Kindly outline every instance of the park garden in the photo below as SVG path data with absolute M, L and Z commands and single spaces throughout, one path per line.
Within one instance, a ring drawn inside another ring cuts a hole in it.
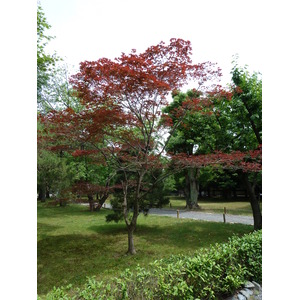
M 262 132 L 262 76 L 238 65 L 238 57 L 232 64 L 232 80 L 226 87 L 220 86 L 221 71 L 217 64 L 209 62 L 192 63 L 192 42 L 176 38 L 149 47 L 140 54 L 134 49 L 128 54 L 122 53 L 114 60 L 104 57 L 97 60 L 81 62 L 78 73 L 69 76 L 67 68 L 59 57 L 45 54 L 44 47 L 52 38 L 45 34 L 49 25 L 40 6 L 38 12 L 38 26 L 37 97 L 38 101 L 37 222 L 38 243 L 37 248 L 38 295 L 42 299 L 220 299 L 233 293 L 247 281 L 253 280 L 261 283 L 261 240 L 262 218 L 261 206 L 262 184 L 261 180 Z M 253 225 L 220 223 L 152 215 L 151 208 L 223 214 L 225 206 L 229 214 L 253 216 Z M 185 85 L 193 83 L 194 87 L 184 90 Z

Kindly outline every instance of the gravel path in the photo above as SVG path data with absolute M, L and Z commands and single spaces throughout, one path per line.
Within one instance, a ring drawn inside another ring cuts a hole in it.
M 183 211 L 179 211 L 179 218 L 185 218 L 197 220 L 201 220 L 215 222 L 224 222 L 223 215 L 224 214 L 208 213 L 200 212 L 196 211 L 192 211 L 182 210 Z M 248 216 L 234 215 L 226 214 L 226 223 L 237 223 L 249 225 L 253 225 L 253 218 L 252 216 Z M 149 210 L 149 214 L 161 215 L 164 216 L 177 217 L 177 211 L 175 210 L 161 209 L 153 208 Z
M 218 213 L 220 214 L 214 213 L 206 213 L 198 211 L 179 210 L 179 218 L 183 218 L 190 219 L 207 221 L 214 222 L 224 222 L 223 215 L 224 214 Z M 236 215 L 226 214 L 226 223 L 236 223 L 250 225 L 254 225 L 253 217 L 252 216 L 248 216 Z M 177 210 L 167 209 L 152 208 L 149 210 L 149 214 L 150 214 L 173 217 L 177 218 Z M 105 204 L 104 207 L 110 209 L 111 209 L 111 205 L 109 204 Z

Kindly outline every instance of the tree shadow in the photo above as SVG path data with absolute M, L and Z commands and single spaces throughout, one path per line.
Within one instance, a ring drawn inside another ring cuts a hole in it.
M 121 223 L 109 223 L 98 225 L 96 225 L 88 227 L 89 230 L 93 231 L 98 234 L 105 235 L 109 235 L 126 234 L 127 232 L 126 225 L 120 222 Z
M 66 285 L 70 283 L 77 285 L 83 284 L 86 280 L 86 276 L 90 276 L 98 274 L 104 269 L 111 267 L 108 259 L 104 259 L 110 254 L 107 246 L 114 244 L 113 243 L 113 239 L 108 237 L 100 237 L 96 235 L 76 235 L 71 235 L 49 236 L 38 241 L 37 246 L 37 272 L 38 294 L 45 294 L 51 290 L 55 285 L 57 287 Z
M 174 225 L 165 226 L 162 228 L 153 226 L 141 225 L 137 228 L 136 236 L 141 237 L 150 244 L 163 245 L 167 245 L 170 247 L 176 247 L 182 249 L 184 253 L 186 250 L 195 249 L 195 250 L 201 247 L 208 247 L 213 243 L 222 243 L 227 241 L 229 237 L 234 234 L 241 235 L 248 233 L 252 230 L 252 226 L 239 225 L 200 221 L 192 221 L 190 222 L 178 223 Z
M 179 222 L 161 226 L 145 224 L 138 224 L 134 234 L 134 238 L 143 239 L 150 246 L 157 247 L 166 245 L 183 249 L 189 249 L 193 248 L 206 247 L 212 243 L 219 243 L 226 242 L 232 234 L 241 235 L 251 232 L 253 226 L 238 224 L 227 224 L 203 221 L 195 221 L 191 220 L 190 222 Z M 107 226 L 103 225 L 89 227 L 88 229 L 93 231 L 98 234 L 105 235 L 114 235 L 123 234 L 127 235 L 127 231 L 124 224 L 108 224 Z

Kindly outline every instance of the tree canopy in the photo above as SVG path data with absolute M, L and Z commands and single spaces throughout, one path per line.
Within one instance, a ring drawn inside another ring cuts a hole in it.
M 179 165 L 186 169 L 185 174 L 187 205 L 192 207 L 197 205 L 199 177 L 199 168 L 211 166 L 224 168 L 238 173 L 243 180 L 250 195 L 256 229 L 261 229 L 261 214 L 255 192 L 256 184 L 261 181 L 262 127 L 262 81 L 258 73 L 249 74 L 246 67 L 242 68 L 235 64 L 232 70 L 232 83 L 228 90 L 218 87 L 213 91 L 207 92 L 205 97 L 195 91 L 173 94 L 173 102 L 164 110 L 168 114 L 170 131 L 174 130 L 173 123 L 177 116 L 177 111 L 182 107 L 184 99 L 194 94 L 198 101 L 198 108 L 190 111 L 186 114 L 180 125 L 176 127 L 173 135 L 168 146 L 173 158 L 174 164 Z

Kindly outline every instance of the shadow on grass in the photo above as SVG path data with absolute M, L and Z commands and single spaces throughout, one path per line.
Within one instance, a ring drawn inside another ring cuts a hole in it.
M 37 245 L 37 272 L 38 294 L 45 294 L 51 290 L 55 285 L 57 287 L 71 283 L 77 285 L 83 284 L 86 280 L 86 276 L 91 276 L 99 273 L 101 274 L 106 268 L 110 268 L 109 259 L 106 258 L 110 251 L 106 247 L 114 242 L 110 237 L 102 238 L 96 235 L 63 235 L 59 236 L 50 236 L 39 241 Z
M 200 221 L 193 221 L 187 222 L 186 220 L 182 222 L 181 221 L 177 222 L 173 220 L 170 220 L 170 225 L 159 226 L 152 224 L 138 224 L 134 233 L 134 237 L 145 240 L 144 241 L 147 245 L 155 247 L 175 247 L 183 249 L 189 249 L 193 248 L 206 247 L 213 243 L 227 242 L 229 236 L 234 234 L 241 235 L 251 232 L 254 227 L 240 224 L 228 224 Z M 110 235 L 125 234 L 127 237 L 127 231 L 124 224 L 111 224 L 106 226 L 92 226 L 88 228 L 101 236 Z
M 96 225 L 88 227 L 88 229 L 98 234 L 105 235 L 112 235 L 123 234 L 127 234 L 127 231 L 126 226 L 124 223 L 120 222 L 121 223 L 107 223 L 99 225 Z
M 242 235 L 251 231 L 253 227 L 243 225 L 221 224 L 212 222 L 196 221 L 192 221 L 187 223 L 179 223 L 175 225 L 165 226 L 162 230 L 162 228 L 144 225 L 140 225 L 136 232 L 136 236 L 142 237 L 150 244 L 168 245 L 168 247 L 175 246 L 185 251 L 202 247 L 207 247 L 213 243 L 219 243 L 226 242 L 232 234 Z

